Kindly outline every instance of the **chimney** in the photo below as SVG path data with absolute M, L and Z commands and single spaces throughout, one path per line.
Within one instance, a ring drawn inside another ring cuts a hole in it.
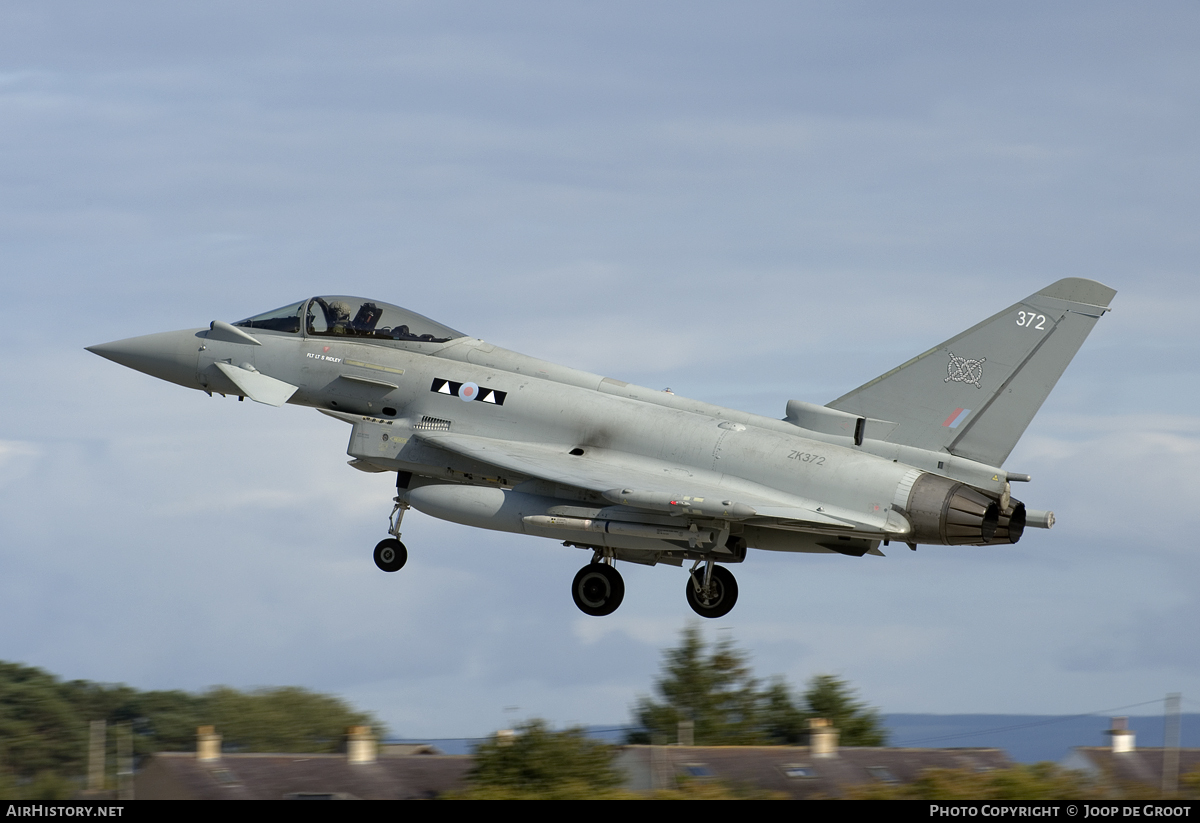
M 215 732 L 215 727 L 210 725 L 197 727 L 197 759 L 201 761 L 211 761 L 221 759 L 221 736 Z
M 1111 750 L 1114 754 L 1131 752 L 1135 750 L 1135 733 L 1128 728 L 1128 717 L 1113 717 L 1112 722 L 1112 728 L 1104 732 L 1112 736 Z
M 678 729 L 677 736 L 679 746 L 691 747 L 695 745 L 694 740 L 694 721 L 688 720 L 682 720 L 678 722 Z
M 808 721 L 809 727 L 811 754 L 815 758 L 828 758 L 837 757 L 839 732 L 831 725 L 829 720 L 822 718 L 813 718 Z
M 377 744 L 369 726 L 354 726 L 349 728 L 347 745 L 348 763 L 353 764 L 364 764 L 377 762 Z
M 106 721 L 100 720 L 90 722 L 90 736 L 87 792 L 100 792 L 104 790 L 105 784 L 106 728 Z

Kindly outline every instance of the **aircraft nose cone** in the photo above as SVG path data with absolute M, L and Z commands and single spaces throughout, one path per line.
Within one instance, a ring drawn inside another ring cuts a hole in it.
M 197 388 L 196 371 L 198 352 L 202 341 L 196 335 L 201 330 L 186 330 L 141 336 L 87 347 L 88 351 L 127 367 L 164 380 L 191 388 Z

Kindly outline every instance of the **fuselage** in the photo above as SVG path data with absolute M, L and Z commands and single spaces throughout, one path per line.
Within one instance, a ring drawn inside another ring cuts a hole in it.
M 92 350 L 124 363 L 113 351 L 124 348 L 126 364 L 187 387 L 227 395 L 244 394 L 216 364 L 257 372 L 298 387 L 287 402 L 389 422 L 393 438 L 433 424 L 461 433 L 507 440 L 559 444 L 566 449 L 603 449 L 675 465 L 680 494 L 687 492 L 691 475 L 717 481 L 733 498 L 743 489 L 786 506 L 801 500 L 829 511 L 849 511 L 884 534 L 897 489 L 914 467 L 858 449 L 805 436 L 806 432 L 786 422 L 716 406 L 550 363 L 464 336 L 443 343 L 370 341 L 253 329 L 258 345 L 219 338 L 208 329 L 193 329 L 122 341 Z M 438 463 L 376 458 L 385 467 L 456 481 L 502 485 L 468 459 L 438 454 Z M 475 384 L 504 402 L 468 402 L 446 391 L 446 384 Z

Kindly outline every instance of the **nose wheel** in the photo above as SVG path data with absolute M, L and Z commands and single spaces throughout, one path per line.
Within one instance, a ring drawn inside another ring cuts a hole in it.
M 374 550 L 374 561 L 378 568 L 385 572 L 395 572 L 400 570 L 405 564 L 408 558 L 407 550 L 403 543 L 396 539 L 389 538 L 378 543 Z
M 686 589 L 686 595 L 689 606 L 699 615 L 706 618 L 719 618 L 729 613 L 735 605 L 738 595 L 737 583 L 732 573 L 723 567 L 714 565 L 710 559 L 704 569 L 694 568 L 690 574 Z
M 572 596 L 577 607 L 586 614 L 593 616 L 605 616 L 615 611 L 622 602 L 625 589 L 622 576 L 612 565 L 600 562 L 594 562 L 581 569 L 576 575 L 572 584 Z

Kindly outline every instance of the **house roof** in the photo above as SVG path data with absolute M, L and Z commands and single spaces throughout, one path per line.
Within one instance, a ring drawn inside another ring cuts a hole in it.
M 864 747 L 840 747 L 833 756 L 814 756 L 812 747 L 755 746 L 702 747 L 658 746 L 627 746 L 619 756 L 617 763 L 630 777 L 626 787 L 637 792 L 675 788 L 681 780 L 716 780 L 736 786 L 741 785 L 765 791 L 786 793 L 794 798 L 839 797 L 852 787 L 881 783 L 908 783 L 917 779 L 924 770 L 932 768 L 962 769 L 984 771 L 1011 767 L 1013 763 L 1003 750 L 992 748 L 941 748 L 935 749 Z
M 1076 747 L 1061 764 L 1064 768 L 1082 771 L 1095 775 L 1103 775 L 1112 781 L 1140 783 L 1157 788 L 1162 786 L 1164 759 L 1169 750 L 1159 747 L 1143 747 L 1125 752 L 1113 752 L 1111 747 Z M 1179 748 L 1178 753 L 1178 776 L 1200 769 L 1200 748 Z
M 225 754 L 214 760 L 201 760 L 193 753 L 159 753 L 149 757 L 135 776 L 134 785 L 135 796 L 140 799 L 422 799 L 465 788 L 465 775 L 472 765 L 472 757 L 459 755 L 421 755 L 385 757 L 369 763 L 350 763 L 344 754 Z

